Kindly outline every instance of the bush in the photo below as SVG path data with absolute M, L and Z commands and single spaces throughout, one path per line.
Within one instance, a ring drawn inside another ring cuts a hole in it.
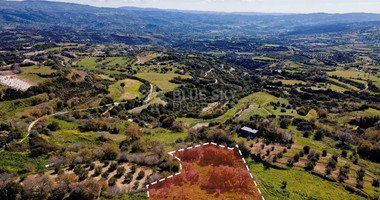
M 322 174 L 318 172 L 314 171 L 310 171 L 311 174 L 314 175 L 318 176 L 328 181 L 332 182 L 336 182 L 336 179 L 330 176 L 328 176 L 324 174 Z
M 123 183 L 124 184 L 130 184 L 133 179 L 133 174 L 129 173 L 126 175 L 125 176 Z
M 302 157 L 304 156 L 304 151 L 302 149 L 299 153 L 299 156 Z
M 287 166 L 292 167 L 294 166 L 294 162 L 295 162 L 293 158 L 289 158 L 287 161 Z
M 347 156 L 347 151 L 343 150 L 341 153 L 341 157 L 346 158 Z
M 122 176 L 123 176 L 124 172 L 125 174 L 126 169 L 122 166 L 120 167 L 118 167 L 117 170 L 116 177 L 119 178 Z
M 350 167 L 350 165 L 349 164 L 345 164 L 344 166 L 339 169 L 339 173 L 338 178 L 340 182 L 343 182 L 348 179 L 348 175 Z
M 144 171 L 140 171 L 138 174 L 137 178 L 135 179 L 139 180 L 143 179 L 145 175 L 145 172 Z
M 110 186 L 114 186 L 116 183 L 117 179 L 113 177 L 109 179 L 108 184 Z
M 327 156 L 327 152 L 328 151 L 324 150 L 322 152 L 322 157 L 326 157 Z
M 303 148 L 304 154 L 307 154 L 305 155 L 309 154 L 310 148 L 309 146 L 304 146 Z
M 116 162 L 112 162 L 108 170 L 108 172 L 112 172 L 116 170 L 118 165 Z
M 97 166 L 96 168 L 95 166 L 94 174 L 93 175 L 94 177 L 99 176 L 102 172 L 102 167 L 101 166 Z
M 130 168 L 130 173 L 133 175 L 136 171 L 137 167 L 134 165 L 133 164 Z
M 299 162 L 300 155 L 297 153 L 293 156 L 293 158 L 295 162 Z
M 372 186 L 377 187 L 379 187 L 380 185 L 380 180 L 378 178 L 374 178 L 372 184 Z
M 360 190 L 357 189 L 349 185 L 345 185 L 345 186 L 344 188 L 348 191 L 353 193 L 357 193 L 356 194 L 365 198 L 368 198 L 368 195 Z
M 109 172 L 107 171 L 102 174 L 102 178 L 103 178 L 107 179 L 109 175 Z
M 287 181 L 282 181 L 281 185 L 281 189 L 285 189 L 287 186 Z

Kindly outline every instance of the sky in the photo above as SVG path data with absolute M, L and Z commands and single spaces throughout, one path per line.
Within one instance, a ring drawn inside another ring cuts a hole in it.
M 150 8 L 173 9 L 189 10 L 212 11 L 235 12 L 254 12 L 277 13 L 313 13 L 317 12 L 336 13 L 362 12 L 373 13 L 380 13 L 380 0 L 53 0 L 56 1 L 67 2 L 84 4 L 102 7 L 113 7 L 132 6 Z

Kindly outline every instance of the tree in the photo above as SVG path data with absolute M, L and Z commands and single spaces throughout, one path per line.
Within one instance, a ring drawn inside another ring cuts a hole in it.
M 5 200 L 16 200 L 18 195 L 22 194 L 23 190 L 22 184 L 14 182 L 10 182 L 5 185 L 6 186 L 0 187 L 0 199 Z
M 42 199 L 46 199 L 51 191 L 54 184 L 54 183 L 50 178 L 48 175 L 43 175 L 41 176 L 33 177 L 29 177 L 23 182 L 26 195 L 30 198 Z
M 46 127 L 48 128 L 52 131 L 58 131 L 56 130 L 60 129 L 60 128 L 58 123 L 54 121 L 55 122 L 53 122 Z
M 305 155 L 309 154 L 310 148 L 309 146 L 304 146 L 303 148 L 304 154 L 307 154 Z
M 140 180 L 143 178 L 144 178 L 145 174 L 145 172 L 144 171 L 140 171 L 138 174 L 137 178 L 135 179 Z
M 356 179 L 357 183 L 356 187 L 360 189 L 363 188 L 363 182 L 365 174 L 365 170 L 363 168 L 359 168 L 361 169 L 358 169 L 356 173 L 357 173 L 357 177 Z
M 301 156 L 297 153 L 296 153 L 293 158 L 294 158 L 294 162 L 298 162 L 300 157 Z
M 119 167 L 117 169 L 116 177 L 121 178 L 119 177 L 123 176 L 126 170 L 123 166 Z
M 102 172 L 102 167 L 101 166 L 97 166 L 96 168 L 95 166 L 94 174 L 93 175 L 94 177 L 99 176 Z
M 319 110 L 318 108 L 318 114 L 319 118 L 326 118 L 328 114 L 328 110 L 324 108 L 320 108 Z
M 93 179 L 88 179 L 80 183 L 75 184 L 73 187 L 69 197 L 68 196 L 68 200 L 75 200 L 79 199 L 84 200 L 92 200 L 96 198 L 101 191 L 106 191 L 107 189 L 107 184 L 101 181 L 97 181 Z
M 120 153 L 120 149 L 113 145 L 109 144 L 104 144 L 102 148 L 104 152 L 104 155 L 102 159 L 105 160 L 116 160 Z
M 347 151 L 343 150 L 341 153 L 341 156 L 344 158 L 348 157 L 347 156 Z
M 293 167 L 294 166 L 294 162 L 295 162 L 293 158 L 289 158 L 287 161 L 287 166 Z
M 353 141 L 353 139 L 350 133 L 346 132 L 341 132 L 343 133 L 339 134 L 339 139 L 342 143 L 342 145 L 346 145 L 352 143 Z
M 380 186 L 380 182 L 379 178 L 374 178 L 372 184 L 372 186 L 377 187 L 379 187 Z
M 329 158 L 327 165 L 327 167 L 329 167 L 333 170 L 337 169 L 336 168 L 337 163 L 335 159 L 333 158 Z
M 318 129 L 314 135 L 314 140 L 321 141 L 322 141 L 325 135 L 324 131 L 320 129 Z
M 348 179 L 348 177 L 350 166 L 349 164 L 345 164 L 344 166 L 339 169 L 339 171 L 338 178 L 340 182 L 343 182 Z
M 127 136 L 128 137 L 130 142 L 132 142 L 140 139 L 141 135 L 141 133 L 139 127 L 133 125 L 129 125 L 126 129 L 125 132 Z
M 374 146 L 367 140 L 362 139 L 362 140 L 359 141 L 358 145 L 357 149 L 358 147 L 358 154 L 364 157 L 368 157 L 370 155 L 372 147 Z
M 313 170 L 316 164 L 315 162 L 309 159 L 308 159 L 305 165 L 305 169 L 309 171 Z
M 182 132 L 184 130 L 184 126 L 182 122 L 174 121 L 171 126 L 171 130 L 173 130 L 175 132 Z
M 290 118 L 284 117 L 286 118 L 281 118 L 280 121 L 280 128 L 285 129 L 287 129 L 291 122 Z

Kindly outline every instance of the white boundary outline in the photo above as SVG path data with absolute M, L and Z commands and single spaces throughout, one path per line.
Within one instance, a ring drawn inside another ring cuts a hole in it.
M 188 150 L 193 148 L 197 148 L 203 146 L 212 145 L 232 151 L 236 148 L 238 149 L 239 153 L 242 158 L 243 161 L 246 166 L 247 171 L 249 172 L 250 176 L 253 181 L 254 185 L 256 186 L 258 191 L 261 196 L 261 199 L 264 200 L 266 200 L 265 199 L 260 190 L 251 172 L 250 171 L 245 159 L 244 158 L 242 154 L 238 145 L 234 145 L 236 146 L 233 148 L 227 147 L 223 145 L 219 145 L 215 143 L 211 142 L 212 143 L 206 143 L 199 145 L 192 146 L 182 149 L 180 149 L 176 151 L 172 151 L 168 153 L 170 155 L 180 162 L 181 160 L 177 157 L 173 155 L 178 151 L 179 152 L 185 151 L 183 150 L 187 149 Z M 167 179 L 174 178 L 172 177 L 177 176 L 181 174 L 181 172 L 178 172 L 173 175 L 168 176 L 167 178 L 163 178 L 158 181 L 156 181 L 146 185 L 148 199 L 150 197 L 149 192 L 149 187 L 150 185 L 154 185 L 158 182 L 161 182 Z M 181 163 L 179 164 L 180 168 L 180 171 L 182 170 L 182 166 Z

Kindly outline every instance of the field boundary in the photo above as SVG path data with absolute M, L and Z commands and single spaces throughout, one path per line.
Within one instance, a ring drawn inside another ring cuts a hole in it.
M 236 148 L 241 156 L 244 163 L 248 172 L 249 172 L 250 176 L 260 195 L 262 200 L 266 200 L 265 199 L 258 186 L 256 181 L 253 176 L 249 168 L 245 159 L 242 154 L 240 149 L 238 145 L 236 144 L 233 148 L 224 146 L 225 145 L 219 145 L 213 142 L 208 142 L 206 143 L 200 144 L 181 149 L 174 151 L 169 152 L 168 154 L 175 158 L 177 161 L 181 162 L 181 159 L 173 155 L 177 152 L 179 152 L 192 149 L 194 148 L 198 148 L 203 146 L 212 145 L 232 151 Z M 170 179 L 181 174 L 182 167 L 181 163 L 179 165 L 180 169 L 179 172 L 162 179 L 158 180 L 146 185 L 148 199 L 150 197 L 149 192 L 149 186 L 157 184 L 159 182 L 166 181 L 164 180 Z

